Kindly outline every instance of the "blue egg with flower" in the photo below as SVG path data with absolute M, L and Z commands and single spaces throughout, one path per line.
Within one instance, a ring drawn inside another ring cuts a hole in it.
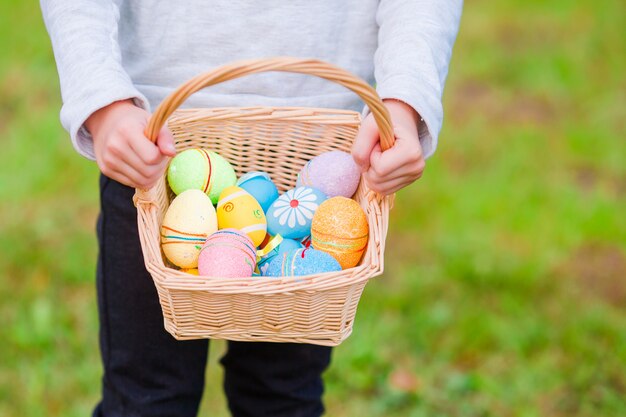
M 260 204 L 265 214 L 267 214 L 269 208 L 274 201 L 280 196 L 276 185 L 272 182 L 270 177 L 267 173 L 259 171 L 254 171 L 245 174 L 238 180 L 236 185 L 251 194 Z
M 272 235 L 280 234 L 283 238 L 294 239 L 300 239 L 310 234 L 313 215 L 321 203 L 327 199 L 327 196 L 321 191 L 315 188 L 306 186 L 301 186 L 287 191 L 271 204 L 267 213 L 267 231 Z

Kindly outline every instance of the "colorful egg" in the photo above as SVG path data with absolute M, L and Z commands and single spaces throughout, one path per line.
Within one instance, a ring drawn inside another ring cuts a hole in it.
M 271 249 L 268 253 L 262 256 L 257 263 L 258 268 L 261 273 L 261 275 L 265 275 L 269 266 L 269 265 L 274 258 L 279 255 L 290 251 L 296 249 L 302 248 L 302 245 L 299 241 L 291 239 L 282 239 L 279 244 L 275 248 Z M 270 243 L 271 246 L 271 240 Z
M 199 272 L 197 268 L 190 268 L 186 269 L 185 268 L 181 269 L 181 273 L 182 272 L 193 275 L 199 275 Z
M 267 213 L 267 211 L 273 202 L 280 196 L 277 188 L 271 180 L 267 173 L 256 171 L 255 172 L 251 172 L 244 175 L 237 181 L 237 185 L 245 190 L 253 196 L 260 204 L 264 212 Z
M 167 210 L 162 223 L 161 232 L 161 242 L 164 255 L 173 264 L 182 268 L 196 268 L 198 264 L 198 255 L 208 236 L 217 230 L 217 219 L 215 210 L 209 197 L 200 190 L 188 190 L 183 192 L 174 199 Z
M 219 197 L 221 193 L 226 187 L 235 185 L 237 180 L 235 172 L 233 168 L 229 162 L 217 153 L 203 149 L 196 148 L 183 151 L 174 157 L 169 164 L 167 178 L 171 189 L 177 195 L 189 189 L 197 189 L 203 191 L 210 197 L 213 204 L 217 203 Z
M 321 154 L 308 162 L 307 162 L 298 175 L 297 186 L 308 186 L 316 188 L 325 193 L 329 198 L 337 196 L 341 196 L 349 198 L 354 195 L 360 182 L 361 172 L 358 166 L 355 162 L 351 154 L 341 151 L 332 151 Z
M 239 178 L 236 185 L 239 186 L 243 183 L 249 180 L 256 178 L 265 179 L 263 180 L 271 181 L 271 179 L 270 175 L 262 171 L 250 171 Z
M 274 258 L 271 262 L 265 275 L 273 277 L 286 276 L 299 276 L 329 272 L 341 271 L 341 267 L 335 258 L 324 252 L 313 249 L 300 248 L 286 252 Z
M 268 232 L 272 235 L 280 234 L 283 238 L 296 239 L 302 238 L 310 234 L 311 224 L 313 215 L 321 203 L 327 199 L 326 195 L 317 189 L 309 187 L 298 187 L 288 191 L 279 197 L 269 208 L 267 216 Z
M 220 229 L 232 228 L 240 230 L 248 235 L 256 247 L 262 243 L 266 235 L 267 227 L 266 217 L 259 203 L 246 191 L 241 188 L 235 186 L 231 186 L 224 189 L 219 199 L 217 206 L 217 214 L 218 224 Z
M 350 268 L 357 265 L 367 247 L 369 231 L 367 218 L 362 208 L 356 201 L 343 197 L 333 197 L 322 203 L 316 212 L 312 221 L 311 238 L 313 248 L 323 251 L 333 256 L 341 265 L 343 269 Z
M 250 238 L 244 233 L 235 229 L 224 229 L 216 232 L 209 237 L 202 248 L 199 258 L 198 267 L 199 274 L 204 276 L 237 278 L 238 277 L 251 277 L 254 271 L 256 262 L 256 251 Z

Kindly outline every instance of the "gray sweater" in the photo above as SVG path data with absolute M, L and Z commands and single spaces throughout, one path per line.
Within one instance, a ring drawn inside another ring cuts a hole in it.
M 381 97 L 398 99 L 412 106 L 423 117 L 418 130 L 426 158 L 434 152 L 443 117 L 441 97 L 462 8 L 462 0 L 197 0 L 175 1 L 141 0 L 40 0 L 43 16 L 52 42 L 59 73 L 63 103 L 60 120 L 70 134 L 74 146 L 84 156 L 94 159 L 92 138 L 83 123 L 95 111 L 115 101 L 130 98 L 150 112 L 183 81 L 217 66 L 241 59 L 277 56 L 312 57 L 327 61 L 350 71 L 375 85 Z M 362 106 L 357 96 L 340 86 L 315 77 L 282 73 L 266 73 L 227 82 L 196 93 L 185 103 L 185 107 L 250 106 L 256 105 L 325 107 L 360 110 Z

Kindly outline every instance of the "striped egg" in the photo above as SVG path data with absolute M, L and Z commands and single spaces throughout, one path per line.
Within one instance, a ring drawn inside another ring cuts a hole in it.
M 311 232 L 311 240 L 313 248 L 323 251 L 333 256 L 341 265 L 343 269 L 350 268 L 357 265 L 367 247 L 369 231 L 367 218 L 362 208 L 356 201 L 339 196 L 328 199 L 320 205 L 313 217 Z
M 217 231 L 217 219 L 215 210 L 209 197 L 200 190 L 187 190 L 176 197 L 171 203 L 163 219 L 161 230 L 161 244 L 164 255 L 171 263 L 181 268 L 196 268 L 198 264 L 198 256 L 207 236 Z
M 309 248 L 300 248 L 286 252 L 274 257 L 264 275 L 272 277 L 287 276 L 299 276 L 330 272 L 340 271 L 341 267 L 335 258 L 324 252 Z
M 197 189 L 203 191 L 210 197 L 213 204 L 217 203 L 219 197 L 224 188 L 235 185 L 237 178 L 234 170 L 228 161 L 218 154 L 214 152 L 203 149 L 198 148 L 186 150 L 176 155 L 171 161 L 168 167 L 167 179 L 171 189 L 177 195 L 189 189 Z
M 239 187 L 231 186 L 224 189 L 220 196 L 217 206 L 217 213 L 218 225 L 220 229 L 232 228 L 237 229 L 247 234 L 252 241 L 255 247 L 260 246 L 266 236 L 267 226 L 266 218 L 261 206 L 248 192 Z
M 257 265 L 261 275 L 265 275 L 270 264 L 274 257 L 278 256 L 286 252 L 288 252 L 294 249 L 299 249 L 303 247 L 303 246 L 299 241 L 291 239 L 282 239 L 281 237 L 278 244 L 271 243 L 263 248 L 263 250 L 258 253 L 261 257 L 258 260 Z
M 250 238 L 244 233 L 235 229 L 224 229 L 216 232 L 209 237 L 202 249 L 199 258 L 198 270 L 200 274 L 204 276 L 237 278 L 238 277 L 251 277 L 255 268 L 256 260 L 256 251 Z

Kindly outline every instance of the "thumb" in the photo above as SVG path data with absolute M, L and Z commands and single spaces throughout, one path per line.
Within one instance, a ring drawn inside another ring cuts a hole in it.
M 370 164 L 370 156 L 374 148 L 379 141 L 379 134 L 378 127 L 372 115 L 370 113 L 365 119 L 361 125 L 353 144 L 352 149 L 352 155 L 356 163 L 360 168 L 362 172 L 368 171 Z
M 161 130 L 157 139 L 156 144 L 162 154 L 168 156 L 172 157 L 176 155 L 176 150 L 174 144 L 174 139 L 172 134 L 167 127 L 161 128 Z

